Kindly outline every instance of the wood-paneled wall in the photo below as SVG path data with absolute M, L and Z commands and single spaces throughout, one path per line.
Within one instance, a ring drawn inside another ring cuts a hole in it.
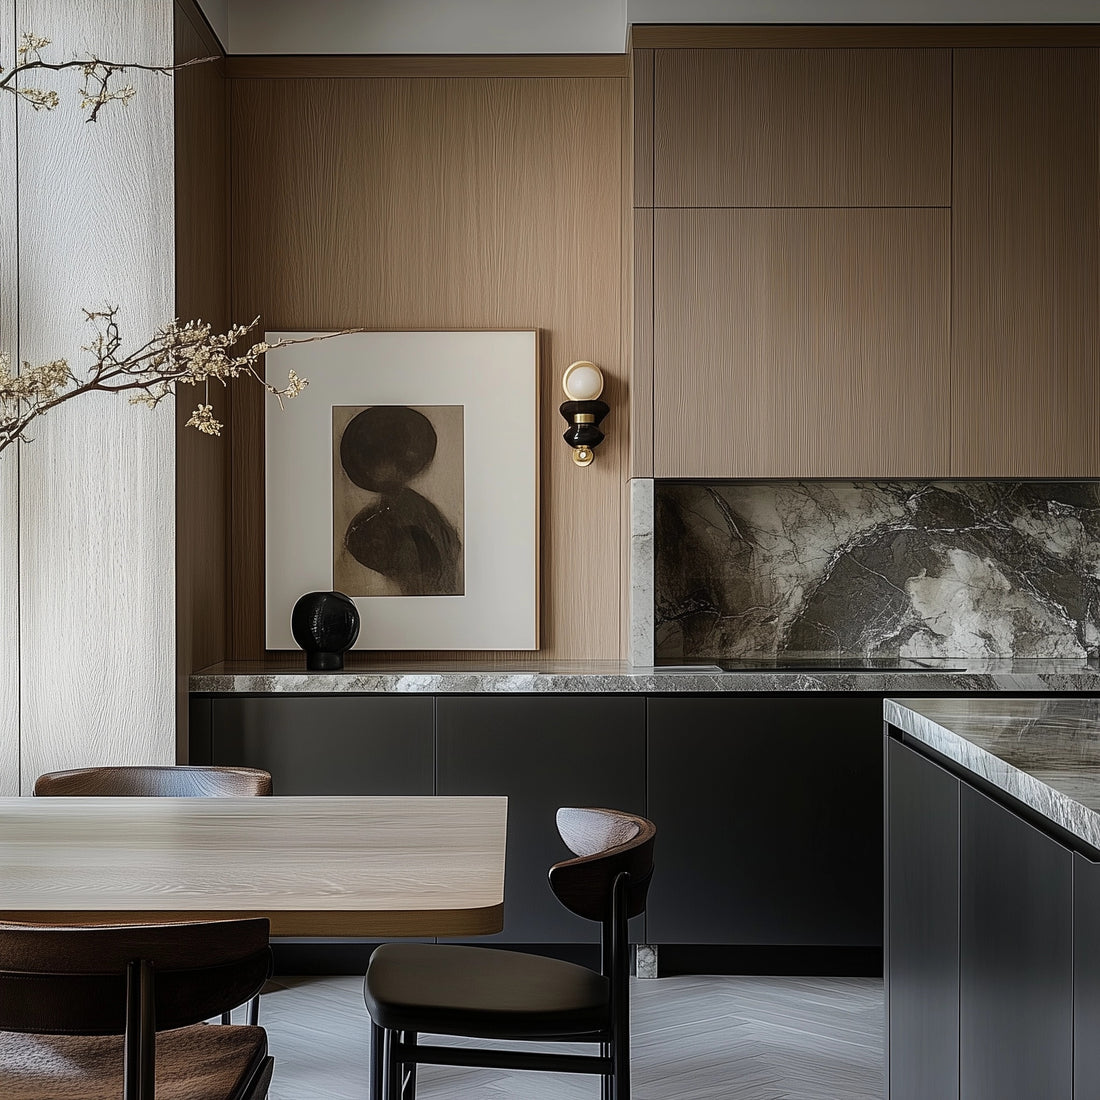
M 174 79 L 176 146 L 176 315 L 182 319 L 203 318 L 221 332 L 229 326 L 228 207 L 228 98 L 222 49 L 192 0 L 177 0 L 175 7 L 175 61 L 179 63 L 198 58 L 218 59 L 179 71 Z M 205 436 L 184 425 L 201 394 L 184 388 L 176 404 L 176 483 L 177 699 L 180 760 L 185 758 L 187 721 L 187 679 L 190 673 L 226 657 L 229 451 L 227 439 Z M 228 408 L 234 390 L 216 387 L 212 397 L 221 412 Z
M 963 476 L 1097 476 L 1100 472 L 1100 51 L 1096 49 L 1027 49 L 956 49 L 954 63 L 954 363 L 951 414 L 952 468 Z
M 537 328 L 541 330 L 542 657 L 569 659 L 615 658 L 620 654 L 623 512 L 621 493 L 630 422 L 624 360 L 623 78 L 612 76 L 512 76 L 503 77 L 367 76 L 336 79 L 312 76 L 231 79 L 232 314 L 239 319 L 261 314 L 272 330 L 464 328 Z M 238 386 L 231 415 L 232 466 L 229 654 L 237 659 L 263 656 L 264 557 L 263 394 Z M 611 413 L 604 424 L 608 436 L 591 468 L 577 469 L 560 437 L 565 425 L 558 413 L 562 369 L 582 357 L 603 367 Z
M 24 792 L 42 771 L 81 765 L 172 762 L 175 744 L 174 421 L 169 409 L 154 412 L 109 395 L 89 395 L 52 411 L 36 428 L 34 441 L 22 447 L 19 462 L 21 771 Z M 35 362 L 66 356 L 78 364 L 89 335 L 81 308 L 117 303 L 126 345 L 139 346 L 174 313 L 172 83 L 158 76 L 135 76 L 138 93 L 129 105 L 109 104 L 93 126 L 79 108 L 80 73 L 54 74 L 63 102 L 56 112 L 36 112 L 25 101 L 18 104 L 18 332 L 20 357 Z M 88 49 L 110 57 L 169 60 L 172 55 L 172 3 L 166 0 L 135 5 L 127 0 L 98 0 L 74 5 L 54 0 L 17 0 L 17 25 L 53 38 L 52 53 L 63 58 Z

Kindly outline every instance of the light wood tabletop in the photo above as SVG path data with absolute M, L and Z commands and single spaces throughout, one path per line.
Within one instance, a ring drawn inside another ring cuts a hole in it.
M 230 799 L 172 798 L 0 798 L 0 921 L 97 923 L 268 916 L 273 936 L 456 936 L 490 934 L 502 929 L 507 799 L 502 797 L 279 797 Z

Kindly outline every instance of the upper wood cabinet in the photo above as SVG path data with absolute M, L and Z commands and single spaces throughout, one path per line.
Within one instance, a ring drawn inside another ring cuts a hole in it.
M 923 476 L 945 474 L 948 460 L 946 402 L 949 392 L 950 212 L 936 209 L 802 210 L 654 210 L 653 477 Z
M 951 51 L 944 49 L 657 49 L 653 57 L 653 206 L 947 206 L 951 200 Z
M 956 49 L 954 62 L 953 347 L 951 438 L 951 475 L 963 477 L 1100 476 L 1100 94 L 1100 52 L 1095 49 Z

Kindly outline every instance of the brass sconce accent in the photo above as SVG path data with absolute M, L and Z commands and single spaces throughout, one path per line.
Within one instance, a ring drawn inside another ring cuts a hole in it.
M 606 403 L 598 399 L 603 389 L 604 379 L 601 371 L 594 363 L 587 361 L 578 361 L 571 364 L 564 373 L 562 383 L 563 390 L 568 400 L 560 406 L 560 412 L 570 426 L 562 437 L 573 449 L 573 461 L 579 466 L 589 466 L 594 458 L 594 450 L 604 438 L 604 434 L 598 426 L 610 410 Z

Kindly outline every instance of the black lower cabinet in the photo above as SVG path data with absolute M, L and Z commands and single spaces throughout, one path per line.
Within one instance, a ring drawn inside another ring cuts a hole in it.
M 960 780 L 894 739 L 887 739 L 887 928 L 886 950 L 889 1100 L 959 1100 L 959 868 Z
M 599 927 L 564 910 L 548 886 L 547 871 L 552 864 L 570 856 L 556 832 L 555 813 L 560 806 L 596 806 L 645 813 L 645 702 L 638 696 L 509 697 L 499 696 L 438 696 L 437 788 L 440 795 L 506 795 L 509 799 L 504 933 L 478 940 L 536 944 L 590 943 L 599 940 Z M 657 877 L 662 873 L 661 836 L 658 822 Z M 634 939 L 645 938 L 640 920 L 631 928 Z
M 225 697 L 212 700 L 209 725 L 209 761 L 198 758 L 193 738 L 192 762 L 255 767 L 271 772 L 275 795 L 432 795 L 434 790 L 434 700 L 429 696 L 372 696 L 278 697 Z
M 1071 1100 L 1073 1092 L 1074 1036 L 1073 853 L 1009 810 L 965 784 L 961 790 L 960 875 L 960 1100 Z
M 883 828 L 882 697 L 799 697 L 653 697 L 648 700 L 648 807 L 658 829 L 657 867 L 647 913 L 647 937 L 652 943 L 803 947 L 881 947 L 883 927 Z
M 1074 1100 L 1096 1100 L 1100 1095 L 1100 864 L 1075 853 L 1074 869 Z

